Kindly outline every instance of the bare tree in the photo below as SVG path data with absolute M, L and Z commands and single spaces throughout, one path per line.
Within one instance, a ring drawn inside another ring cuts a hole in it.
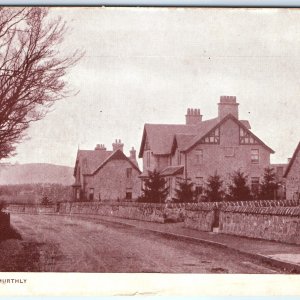
M 56 101 L 71 95 L 72 91 L 67 86 L 64 76 L 69 68 L 75 64 L 83 55 L 80 51 L 76 51 L 70 55 L 62 57 L 59 52 L 58 47 L 62 42 L 66 31 L 66 23 L 60 18 L 50 19 L 48 14 L 49 10 L 45 8 L 31 7 L 33 8 L 0 7 L 0 159 L 11 156 L 15 150 L 16 144 L 22 140 L 31 122 L 42 119 L 49 111 L 49 109 Z

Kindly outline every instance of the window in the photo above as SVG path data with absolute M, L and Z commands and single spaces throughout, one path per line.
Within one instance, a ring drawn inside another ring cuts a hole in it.
M 201 149 L 197 150 L 196 149 L 195 159 L 195 163 L 198 164 L 202 164 L 203 162 L 203 150 Z
M 94 188 L 90 188 L 89 191 L 89 200 L 92 201 L 94 200 Z
M 233 157 L 235 153 L 235 151 L 234 147 L 226 147 L 224 148 L 225 156 L 226 157 Z
M 203 188 L 203 177 L 196 177 L 196 181 L 195 184 L 196 182 L 195 189 L 196 195 L 198 195 L 202 194 Z
M 258 144 L 258 143 L 254 137 L 253 137 L 251 133 L 247 132 L 246 130 L 241 127 L 240 128 L 240 144 Z
M 257 195 L 259 190 L 259 177 L 251 177 L 251 190 L 254 195 Z
M 251 149 L 251 163 L 259 163 L 259 149 Z
M 78 187 L 76 190 L 76 199 L 79 200 L 80 200 L 80 190 Z
M 212 131 L 206 136 L 201 140 L 201 143 L 208 144 L 219 144 L 220 140 L 220 132 L 219 128 L 217 128 Z
M 146 165 L 149 169 L 150 165 L 150 161 L 151 153 L 152 152 L 148 151 L 146 153 Z
M 126 193 L 126 200 L 131 200 L 132 198 L 132 191 L 131 190 L 127 190 Z
M 180 165 L 181 163 L 181 155 L 180 151 L 177 151 L 177 164 Z
M 126 174 L 127 178 L 131 178 L 132 176 L 132 168 L 127 168 L 126 170 Z

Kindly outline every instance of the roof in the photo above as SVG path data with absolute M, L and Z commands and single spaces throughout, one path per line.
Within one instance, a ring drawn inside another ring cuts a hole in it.
M 127 160 L 132 166 L 135 170 L 136 169 L 140 174 L 141 172 L 136 164 L 131 161 L 129 157 L 128 157 L 119 149 L 115 151 L 104 161 L 102 163 L 93 173 L 92 175 L 94 175 L 96 173 L 102 168 L 110 161 L 115 159 L 122 160 Z
M 237 120 L 233 115 L 228 115 L 222 120 L 218 119 L 220 118 L 215 118 L 204 121 L 194 125 L 188 125 L 182 124 L 178 125 L 170 124 L 145 124 L 139 155 L 139 159 L 143 157 L 144 149 L 146 145 L 146 140 L 148 143 L 150 148 L 154 155 L 168 155 L 172 153 L 172 150 L 175 140 L 180 151 L 187 151 L 197 143 L 207 134 L 216 127 L 229 118 L 233 118 L 241 126 L 247 131 L 250 132 L 251 126 L 247 120 Z M 257 137 L 251 132 L 251 134 L 255 136 L 257 140 L 271 152 L 273 153 L 274 151 L 266 145 Z
M 161 171 L 160 175 L 163 176 L 175 176 L 173 175 L 183 174 L 184 166 L 168 166 L 170 167 L 166 167 L 163 171 Z
M 174 136 L 176 134 L 196 134 L 197 126 L 193 125 L 187 125 L 159 124 L 145 124 L 144 131 L 139 155 L 140 159 L 143 155 L 144 147 L 147 139 L 150 146 L 152 152 L 157 155 L 163 155 L 170 154 Z
M 262 146 L 272 153 L 276 153 L 269 147 L 252 132 L 249 130 L 247 125 L 249 124 L 248 122 L 243 120 L 241 121 L 236 118 L 231 114 L 226 115 L 222 120 L 217 119 L 217 123 L 214 118 L 212 122 L 201 129 L 197 135 L 186 146 L 187 147 L 183 151 L 188 151 L 189 150 L 198 143 L 199 143 L 201 139 L 211 131 L 215 130 L 216 128 L 220 126 L 228 120 L 230 119 L 232 120 L 241 127 L 247 132 L 251 134 L 261 145 Z
M 298 145 L 295 150 L 291 159 L 288 164 L 287 168 L 283 176 L 284 177 L 286 177 L 288 174 L 292 166 L 293 165 L 298 153 L 300 150 L 300 143 L 299 141 Z
M 77 155 L 75 168 L 74 171 L 74 175 L 76 172 L 77 164 L 80 164 L 82 174 L 87 175 L 94 173 L 97 169 L 113 152 L 114 151 L 100 150 L 78 150 Z
M 76 169 L 78 165 L 79 164 L 80 164 L 82 173 L 84 175 L 93 175 L 99 171 L 102 168 L 110 161 L 114 159 L 123 159 L 128 161 L 133 167 L 135 169 L 140 173 L 142 173 L 141 172 L 136 164 L 129 159 L 121 150 L 112 151 L 102 150 L 78 150 L 75 168 L 74 171 L 74 176 L 76 173 Z

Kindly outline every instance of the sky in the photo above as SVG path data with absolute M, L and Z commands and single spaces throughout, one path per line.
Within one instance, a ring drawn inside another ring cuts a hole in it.
M 74 90 L 79 90 L 78 94 L 58 102 L 53 107 L 52 111 L 42 120 L 32 124 L 27 132 L 28 138 L 17 146 L 17 155 L 9 160 L 10 162 L 29 163 L 35 162 L 74 166 L 76 157 L 77 149 L 94 149 L 96 144 L 104 144 L 110 150 L 115 139 L 121 139 L 124 144 L 124 151 L 127 155 L 132 146 L 139 150 L 144 123 L 184 124 L 187 108 L 200 108 L 203 120 L 216 117 L 220 95 L 228 95 L 237 96 L 240 118 L 249 120 L 253 132 L 276 152 L 271 155 L 271 163 L 287 163 L 287 157 L 291 157 L 300 139 L 300 9 L 294 9 L 151 8 L 51 8 L 50 16 L 61 15 L 68 25 L 69 29 L 62 46 L 62 55 L 77 49 L 85 50 L 85 55 L 77 65 L 67 74 L 66 79 Z

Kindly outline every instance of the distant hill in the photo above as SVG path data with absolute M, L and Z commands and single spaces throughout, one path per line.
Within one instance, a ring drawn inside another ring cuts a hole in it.
M 72 167 L 57 165 L 42 163 L 18 164 L 0 164 L 0 185 L 15 184 L 21 184 L 44 183 L 56 183 L 64 185 L 71 185 L 74 183 L 73 174 L 73 169 Z

